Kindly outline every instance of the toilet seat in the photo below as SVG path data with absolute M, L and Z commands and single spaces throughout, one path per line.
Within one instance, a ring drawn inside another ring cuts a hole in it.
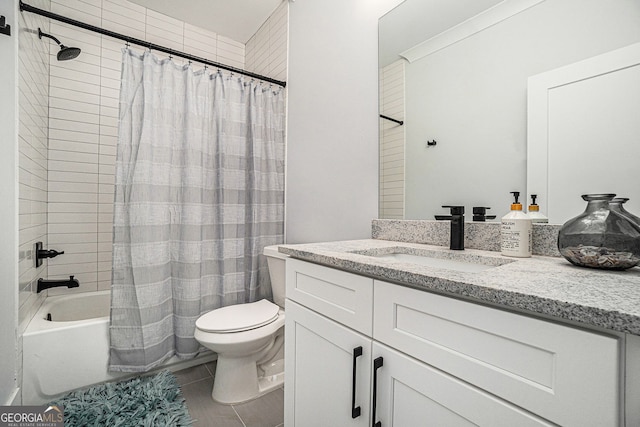
M 199 317 L 196 322 L 196 328 L 204 332 L 219 333 L 232 333 L 246 331 L 258 328 L 273 322 L 278 318 L 279 307 L 267 300 L 264 299 L 259 301 L 251 303 L 233 305 L 216 309 Z

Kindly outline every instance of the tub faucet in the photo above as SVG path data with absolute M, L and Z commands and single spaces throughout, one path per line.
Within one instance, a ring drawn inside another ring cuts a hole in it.
M 60 287 L 65 286 L 69 288 L 74 288 L 79 287 L 79 281 L 75 278 L 72 274 L 68 280 L 63 279 L 61 280 L 51 280 L 39 278 L 37 288 L 37 294 L 44 290 L 55 287 Z
M 451 213 L 450 218 L 451 229 L 450 234 L 450 250 L 464 250 L 464 215 L 465 211 L 464 206 L 450 206 L 446 205 L 441 207 L 445 208 L 449 208 Z

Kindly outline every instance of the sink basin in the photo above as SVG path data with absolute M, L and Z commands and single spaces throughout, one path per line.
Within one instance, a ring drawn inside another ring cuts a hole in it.
M 488 257 L 479 255 L 454 252 L 423 250 L 418 253 L 402 248 L 392 248 L 391 250 L 387 249 L 384 253 L 375 253 L 375 251 L 368 251 L 360 252 L 360 254 L 377 258 L 401 263 L 405 263 L 439 269 L 469 273 L 474 273 L 483 271 L 509 263 L 514 261 L 495 257 Z

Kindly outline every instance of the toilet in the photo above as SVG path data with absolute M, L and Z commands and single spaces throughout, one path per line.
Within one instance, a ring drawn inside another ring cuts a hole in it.
M 199 343 L 217 353 L 218 357 L 212 393 L 212 397 L 215 401 L 225 404 L 236 404 L 254 399 L 284 384 L 284 337 L 285 261 L 287 255 L 278 252 L 277 246 L 266 246 L 263 253 L 267 258 L 273 296 L 275 304 L 265 299 L 256 302 L 223 307 L 209 312 L 198 318 L 196 322 L 195 338 Z

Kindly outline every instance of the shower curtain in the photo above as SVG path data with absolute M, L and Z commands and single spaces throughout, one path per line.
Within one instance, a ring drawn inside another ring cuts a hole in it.
M 110 336 L 110 371 L 145 372 L 174 355 L 183 358 L 195 357 L 202 348 L 194 338 L 195 322 L 201 314 L 224 305 L 250 302 L 271 296 L 267 266 L 262 247 L 283 242 L 284 192 L 284 89 L 226 72 L 193 71 L 189 65 L 181 66 L 169 59 L 159 59 L 147 50 L 143 55 L 124 48 L 123 57 L 115 188 L 113 263 Z

